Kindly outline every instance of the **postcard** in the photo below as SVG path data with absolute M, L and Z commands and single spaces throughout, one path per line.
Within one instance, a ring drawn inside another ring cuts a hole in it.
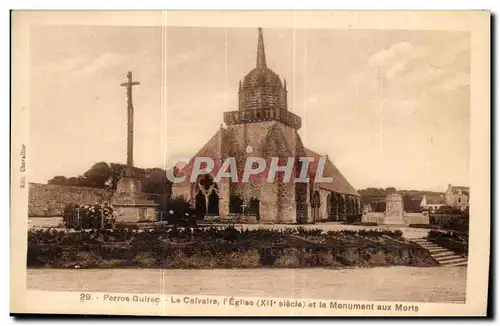
M 54 314 L 181 316 L 485 316 L 488 302 L 490 219 L 490 12 L 484 11 L 12 11 L 11 314 L 49 313 Z

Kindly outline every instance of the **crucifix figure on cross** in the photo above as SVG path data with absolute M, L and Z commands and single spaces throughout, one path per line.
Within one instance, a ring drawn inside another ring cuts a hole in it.
M 132 73 L 130 70 L 127 75 L 127 82 L 121 84 L 121 86 L 127 88 L 127 110 L 128 114 L 127 127 L 128 125 L 127 134 L 127 167 L 125 173 L 125 175 L 129 177 L 133 176 L 133 114 L 132 91 L 132 87 L 140 84 L 141 83 L 132 80 Z

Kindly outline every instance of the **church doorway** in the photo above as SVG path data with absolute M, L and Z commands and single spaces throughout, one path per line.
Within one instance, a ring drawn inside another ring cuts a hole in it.
M 256 215 L 258 217 L 260 213 L 260 202 L 259 200 L 255 198 L 251 198 L 249 202 L 249 208 L 248 213 L 252 215 Z
M 320 196 L 318 191 L 315 191 L 312 197 L 311 208 L 312 206 L 312 218 L 313 222 L 315 222 L 319 220 L 320 216 Z
M 204 175 L 199 178 L 197 185 L 198 192 L 195 199 L 196 205 L 196 215 L 203 217 L 206 215 L 210 215 L 215 216 L 219 215 L 219 193 L 218 189 L 217 184 L 213 182 L 213 178 L 209 175 Z
M 243 199 L 240 197 L 235 195 L 231 195 L 233 196 L 230 196 L 229 209 L 229 213 L 232 214 L 242 214 L 243 212 L 243 208 L 244 204 L 243 203 Z

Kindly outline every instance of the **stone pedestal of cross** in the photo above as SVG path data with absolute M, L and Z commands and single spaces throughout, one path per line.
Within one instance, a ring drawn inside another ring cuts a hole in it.
M 132 97 L 132 87 L 140 84 L 132 79 L 132 72 L 129 71 L 127 75 L 127 82 L 121 84 L 122 87 L 126 87 L 128 120 L 127 118 L 127 164 L 125 172 L 122 177 L 118 180 L 112 203 L 116 218 L 116 221 L 123 223 L 135 223 L 141 220 L 157 220 L 156 209 L 158 205 L 154 201 L 149 199 L 142 192 L 141 180 L 134 175 L 133 170 L 133 119 L 134 115 Z

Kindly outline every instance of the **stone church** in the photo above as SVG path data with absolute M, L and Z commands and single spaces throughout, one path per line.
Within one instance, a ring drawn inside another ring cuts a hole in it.
M 294 172 L 297 177 L 301 169 L 300 157 L 313 157 L 314 161 L 308 167 L 309 182 L 285 182 L 278 176 L 275 182 L 270 183 L 264 178 L 251 179 L 249 183 L 232 182 L 227 178 L 214 183 L 214 174 L 202 175 L 197 182 L 191 183 L 188 176 L 183 182 L 173 184 L 172 197 L 181 196 L 188 200 L 201 216 L 217 216 L 224 220 L 238 216 L 249 221 L 257 221 L 261 223 L 311 223 L 328 220 L 337 221 L 360 216 L 361 212 L 360 196 L 326 155 L 323 177 L 334 177 L 332 182 L 315 182 L 316 165 L 321 155 L 306 147 L 303 143 L 298 133 L 302 123 L 301 118 L 288 110 L 286 80 L 282 81 L 278 75 L 267 66 L 262 30 L 258 28 L 258 34 L 256 66 L 239 82 L 239 110 L 224 113 L 225 126 L 222 126 L 185 167 L 175 172 L 176 177 L 186 175 L 192 166 L 195 157 L 208 157 L 219 163 L 230 157 L 234 157 L 237 163 L 237 168 L 240 173 L 247 157 L 261 157 L 266 159 L 273 157 L 295 159 Z

